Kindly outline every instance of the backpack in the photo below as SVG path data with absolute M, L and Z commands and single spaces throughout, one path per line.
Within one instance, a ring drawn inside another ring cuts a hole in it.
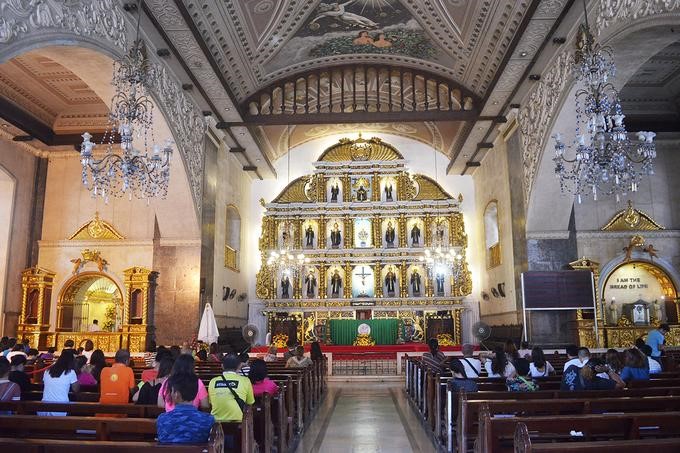
M 534 381 L 525 379 L 524 377 L 519 376 L 514 379 L 507 379 L 506 384 L 508 391 L 515 392 L 533 392 L 538 390 L 539 388 L 538 384 Z
M 145 382 L 139 391 L 139 395 L 136 404 L 141 405 L 156 405 L 159 393 L 162 383 L 159 383 L 154 385 L 150 382 Z

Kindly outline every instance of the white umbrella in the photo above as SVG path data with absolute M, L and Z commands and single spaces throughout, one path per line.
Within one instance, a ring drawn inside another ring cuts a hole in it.
M 213 310 L 210 304 L 206 303 L 200 325 L 197 339 L 208 344 L 216 343 L 218 341 L 219 333 L 218 328 Z

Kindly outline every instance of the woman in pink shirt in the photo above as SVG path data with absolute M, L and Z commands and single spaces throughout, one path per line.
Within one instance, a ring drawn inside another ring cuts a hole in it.
M 263 395 L 265 393 L 275 396 L 278 392 L 278 385 L 267 377 L 268 374 L 266 362 L 261 359 L 257 359 L 250 363 L 250 368 L 248 376 L 252 384 L 253 389 L 253 393 L 255 397 Z
M 193 402 L 193 406 L 197 408 L 201 408 L 206 410 L 210 408 L 208 397 L 208 392 L 203 383 L 196 375 L 194 371 L 194 358 L 189 354 L 180 354 L 175 361 L 170 376 L 162 385 L 159 391 L 157 405 L 165 409 L 166 412 L 170 412 L 175 408 L 175 404 L 168 390 L 168 382 L 173 376 L 181 374 L 192 376 L 196 378 L 198 382 L 198 392 Z

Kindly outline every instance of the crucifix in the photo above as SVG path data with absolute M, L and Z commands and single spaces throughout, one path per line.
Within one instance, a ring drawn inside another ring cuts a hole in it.
M 362 289 L 359 295 L 359 297 L 367 297 L 368 295 L 365 291 L 364 286 L 365 288 L 365 281 L 366 277 L 372 275 L 365 272 L 365 268 L 363 265 L 361 268 L 361 273 L 357 273 L 356 275 L 360 277 L 361 277 L 361 281 Z

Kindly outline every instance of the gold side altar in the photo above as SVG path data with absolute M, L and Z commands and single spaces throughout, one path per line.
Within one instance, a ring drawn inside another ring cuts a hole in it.
M 461 207 L 463 196 L 452 197 L 435 181 L 427 176 L 408 172 L 404 158 L 394 147 L 376 138 L 364 139 L 359 136 L 357 140 L 343 139 L 326 149 L 314 164 L 314 172 L 293 181 L 269 202 L 260 201 L 265 209 L 259 241 L 261 265 L 256 278 L 256 295 L 263 303 L 273 341 L 296 338 L 299 342 L 320 339 L 329 319 L 400 319 L 400 332 L 405 325 L 414 332 L 416 341 L 426 341 L 428 319 L 436 320 L 451 331 L 439 332 L 444 341 L 460 343 L 463 300 L 472 291 L 472 281 L 466 258 L 467 238 Z M 449 246 L 462 260 L 462 273 L 437 286 L 422 261 L 425 247 L 432 243 L 436 225 Z M 282 251 L 294 257 L 304 254 L 304 263 L 292 275 L 289 269 L 285 276 L 270 258 L 272 252 Z

